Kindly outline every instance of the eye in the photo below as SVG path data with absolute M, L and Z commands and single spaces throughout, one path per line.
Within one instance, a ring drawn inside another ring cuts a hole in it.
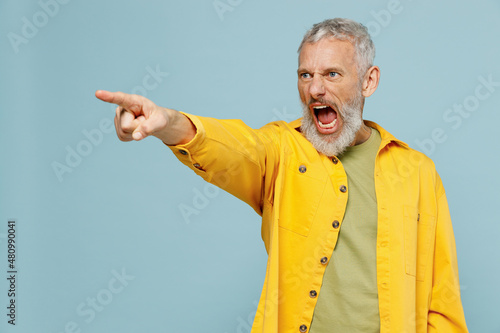
M 329 72 L 329 77 L 333 78 L 334 77 L 338 76 L 338 73 L 336 72 Z
M 307 79 L 311 78 L 311 75 L 308 73 L 301 73 L 300 76 L 302 79 Z

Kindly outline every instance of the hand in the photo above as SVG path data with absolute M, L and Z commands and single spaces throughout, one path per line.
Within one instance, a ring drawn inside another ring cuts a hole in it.
M 189 119 L 177 111 L 158 106 L 150 100 L 140 95 L 136 95 L 126 94 L 122 92 L 113 92 L 98 90 L 95 94 L 100 100 L 118 105 L 114 121 L 117 135 L 121 141 L 130 141 L 134 140 L 139 141 L 150 135 L 157 137 L 165 143 L 171 145 L 181 144 L 190 141 L 196 133 L 196 129 Z

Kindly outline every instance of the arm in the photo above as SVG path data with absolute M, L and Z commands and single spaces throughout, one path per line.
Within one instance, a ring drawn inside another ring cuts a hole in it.
M 225 190 L 251 206 L 258 214 L 262 214 L 263 200 L 267 198 L 270 202 L 274 186 L 274 177 L 276 177 L 279 157 L 279 142 L 277 124 L 271 123 L 257 130 L 252 129 L 240 120 L 222 120 L 211 118 L 188 115 L 196 129 L 196 135 L 189 143 L 180 145 L 170 145 L 169 147 L 180 161 L 191 169 L 205 180 Z
M 115 124 L 117 134 L 121 141 L 141 140 L 150 135 L 157 137 L 170 147 L 179 160 L 190 168 L 207 181 L 223 189 L 249 204 L 257 213 L 261 214 L 263 198 L 271 192 L 273 185 L 273 177 L 279 156 L 277 145 L 278 141 L 274 125 L 268 125 L 258 131 L 252 129 L 239 120 L 219 120 L 211 118 L 191 116 L 174 110 L 157 106 L 150 100 L 141 96 L 125 94 L 121 92 L 112 93 L 100 90 L 96 92 L 96 97 L 106 102 L 117 104 Z

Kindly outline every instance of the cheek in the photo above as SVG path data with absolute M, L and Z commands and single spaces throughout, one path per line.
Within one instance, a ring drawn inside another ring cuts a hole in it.
M 300 82 L 297 84 L 300 97 L 301 100 L 304 104 L 306 101 L 307 93 L 307 90 L 304 84 L 301 84 Z

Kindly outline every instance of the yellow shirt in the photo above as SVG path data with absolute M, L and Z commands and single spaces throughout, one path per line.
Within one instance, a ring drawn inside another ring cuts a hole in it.
M 308 140 L 299 132 L 300 120 L 287 123 L 280 121 L 271 123 L 257 130 L 252 129 L 239 120 L 223 120 L 187 115 L 197 128 L 196 136 L 187 144 L 170 147 L 179 160 L 207 181 L 220 187 L 250 205 L 262 218 L 262 236 L 268 255 L 267 269 L 263 289 L 251 333 L 308 332 L 327 263 L 336 243 L 346 206 L 348 190 L 346 173 L 335 157 L 331 159 L 317 152 Z M 442 333 L 467 332 L 460 296 L 455 242 L 444 188 L 431 160 L 424 155 L 410 148 L 375 123 L 365 121 L 367 125 L 378 130 L 382 139 L 375 162 L 375 183 L 378 211 L 377 242 L 377 280 L 381 333 L 437 332 Z

